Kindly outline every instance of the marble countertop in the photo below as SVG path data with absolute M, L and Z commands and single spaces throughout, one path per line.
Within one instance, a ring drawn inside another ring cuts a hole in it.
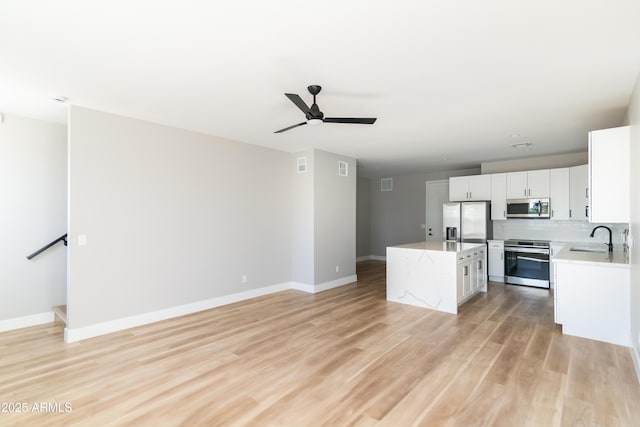
M 591 264 L 613 267 L 630 268 L 628 251 L 624 251 L 621 244 L 614 244 L 614 248 L 613 252 L 609 253 L 605 244 L 599 243 L 579 243 L 567 243 L 559 253 L 553 257 L 553 262 L 561 262 L 581 264 Z M 605 252 L 589 252 L 571 251 L 572 248 L 597 250 L 601 250 Z
M 424 250 L 446 252 L 460 252 L 476 248 L 485 247 L 486 243 L 468 243 L 442 242 L 424 241 L 422 242 L 418 242 L 394 246 L 389 247 L 392 248 L 398 248 L 405 249 Z

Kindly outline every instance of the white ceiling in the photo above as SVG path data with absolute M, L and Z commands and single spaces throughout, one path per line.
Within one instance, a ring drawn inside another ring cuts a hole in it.
M 472 167 L 486 161 L 586 150 L 588 130 L 621 125 L 640 67 L 640 1 L 636 0 L 422 0 L 390 0 L 302 2 L 298 0 L 170 1 L 3 0 L 0 4 L 0 112 L 62 122 L 66 120 L 64 107 L 49 100 L 54 95 L 64 95 L 74 104 L 287 151 L 313 147 L 358 158 L 360 175 L 377 176 Z M 272 131 L 303 121 L 303 114 L 284 96 L 284 92 L 299 93 L 310 105 L 309 83 L 324 86 L 317 102 L 327 117 L 379 117 L 374 125 L 327 124 L 300 127 L 280 135 Z M 513 150 L 510 143 L 532 141 L 531 151 Z

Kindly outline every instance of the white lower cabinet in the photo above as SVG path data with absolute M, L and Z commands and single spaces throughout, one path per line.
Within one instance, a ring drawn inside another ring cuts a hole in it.
M 504 241 L 492 240 L 488 244 L 488 272 L 489 280 L 494 281 L 500 282 L 504 282 Z
M 458 305 L 460 304 L 470 296 L 471 290 L 471 254 L 463 252 L 459 254 L 457 266 L 457 295 Z
M 475 279 L 473 283 L 473 291 L 474 293 L 482 289 L 486 286 L 487 275 L 486 268 L 486 252 L 484 249 L 480 249 L 474 256 L 474 262 L 473 267 L 475 271 Z
M 550 242 L 550 270 L 549 274 L 550 278 L 550 287 L 555 289 L 555 265 L 553 261 L 554 256 L 560 252 L 565 245 L 564 243 L 558 242 Z
M 462 252 L 458 254 L 457 269 L 457 293 L 458 305 L 465 301 L 478 292 L 486 292 L 486 250 L 483 248 Z
M 630 288 L 630 276 L 628 266 L 603 266 L 602 264 L 576 263 L 556 261 L 555 270 L 556 281 L 554 293 L 555 323 L 561 324 L 563 333 L 570 335 L 597 340 L 624 346 L 630 346 L 630 306 L 629 302 Z

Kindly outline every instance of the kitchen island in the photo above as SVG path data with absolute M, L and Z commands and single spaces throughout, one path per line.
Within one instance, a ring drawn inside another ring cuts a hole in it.
M 487 292 L 486 267 L 486 243 L 417 242 L 387 248 L 387 300 L 431 309 L 456 314 L 458 306 L 479 292 Z
M 555 279 L 554 306 L 555 323 L 561 324 L 563 333 L 625 346 L 629 346 L 631 342 L 630 319 L 630 267 L 628 253 L 619 245 L 614 245 L 614 252 L 608 252 L 606 245 L 596 244 L 575 243 L 566 245 L 553 259 Z

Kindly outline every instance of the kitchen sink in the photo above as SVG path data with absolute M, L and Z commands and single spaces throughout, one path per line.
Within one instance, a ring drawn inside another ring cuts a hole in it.
M 570 250 L 570 251 L 574 252 L 578 252 L 597 253 L 606 253 L 607 251 L 606 249 L 586 248 L 576 248 L 572 247 Z

